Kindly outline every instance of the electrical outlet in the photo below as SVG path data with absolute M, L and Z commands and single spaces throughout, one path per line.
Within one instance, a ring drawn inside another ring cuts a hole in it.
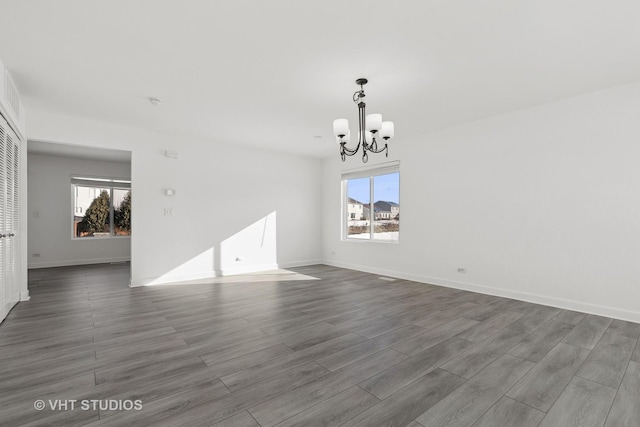
M 164 208 L 164 215 L 167 216 L 171 216 L 173 215 L 173 211 L 172 208 Z
M 39 257 L 40 257 L 40 253 L 33 253 L 32 256 L 36 258 Z
M 458 273 L 465 273 L 467 272 L 466 268 L 460 267 L 457 270 Z

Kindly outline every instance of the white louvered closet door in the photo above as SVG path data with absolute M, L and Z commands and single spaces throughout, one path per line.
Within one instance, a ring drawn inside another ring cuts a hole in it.
M 13 147 L 13 158 L 11 159 L 13 179 L 13 185 L 11 190 L 13 203 L 13 208 L 11 213 L 13 229 L 10 234 L 10 239 L 11 257 L 10 261 L 11 275 L 11 293 L 10 302 L 17 303 L 20 299 L 20 282 L 18 277 L 19 273 L 18 265 L 20 253 L 20 224 L 19 220 L 20 216 L 19 189 L 20 153 L 17 136 L 10 141 Z
M 0 310 L 1 318 L 3 318 L 10 307 L 8 307 L 10 290 L 11 286 L 7 283 L 5 262 L 6 256 L 5 242 L 6 228 L 6 160 L 8 132 L 8 125 L 0 118 Z
M 19 196 L 18 192 L 19 180 L 19 154 L 18 139 L 5 121 L 0 118 L 0 320 L 4 318 L 13 305 L 19 301 L 19 282 L 17 278 L 17 265 L 19 250 L 18 245 L 19 226 L 18 222 L 19 216 Z

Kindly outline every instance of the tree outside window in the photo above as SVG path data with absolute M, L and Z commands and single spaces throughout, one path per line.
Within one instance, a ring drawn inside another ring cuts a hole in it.
M 131 188 L 120 188 L 125 185 L 130 187 L 130 182 L 122 180 L 99 178 L 73 177 L 72 183 L 74 207 L 73 218 L 73 238 L 93 238 L 131 235 Z

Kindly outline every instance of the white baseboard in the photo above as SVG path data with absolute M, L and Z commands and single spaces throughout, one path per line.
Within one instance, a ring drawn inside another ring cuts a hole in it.
M 367 266 L 351 264 L 325 260 L 323 263 L 327 265 L 394 277 L 411 281 L 436 285 L 457 289 L 513 299 L 565 309 L 640 323 L 640 312 L 578 301 L 559 298 L 537 294 L 511 290 L 472 283 L 434 277 L 418 275 Z
M 111 263 L 126 262 L 130 262 L 130 257 L 115 257 L 113 258 L 85 259 L 79 260 L 80 259 L 65 260 L 55 261 L 33 262 L 29 263 L 27 269 L 32 269 L 69 266 L 79 265 L 100 264 Z
M 24 291 L 23 290 L 20 294 L 20 301 L 29 301 L 30 299 L 30 295 L 28 290 Z

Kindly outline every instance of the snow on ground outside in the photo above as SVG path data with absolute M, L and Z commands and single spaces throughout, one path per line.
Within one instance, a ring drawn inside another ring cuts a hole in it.
M 390 232 L 374 233 L 374 240 L 386 240 L 391 241 L 398 240 L 399 232 Z M 360 234 L 353 234 L 348 236 L 349 239 L 369 240 L 369 233 L 364 233 Z

